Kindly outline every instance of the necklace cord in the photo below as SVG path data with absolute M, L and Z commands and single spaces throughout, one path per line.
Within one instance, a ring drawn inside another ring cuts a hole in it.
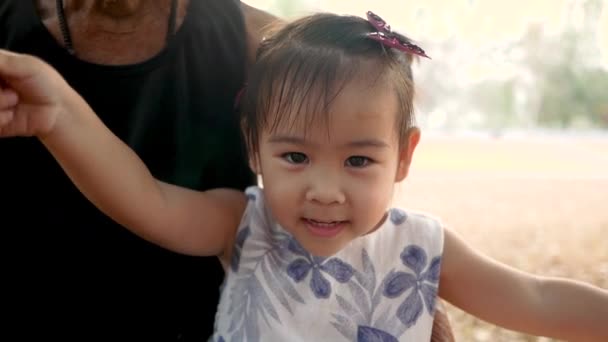
M 75 51 L 73 47 L 73 43 L 65 15 L 65 12 L 63 6 L 63 0 L 56 0 L 56 6 L 57 16 L 65 48 L 71 55 L 75 55 Z

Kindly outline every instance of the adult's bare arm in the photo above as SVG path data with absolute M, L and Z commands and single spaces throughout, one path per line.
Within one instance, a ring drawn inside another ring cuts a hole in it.
M 285 22 L 281 19 L 267 12 L 248 5 L 242 2 L 241 3 L 241 10 L 244 16 L 246 28 L 248 49 L 248 64 L 252 64 L 254 62 L 257 49 L 264 36 L 276 25 L 280 25 Z

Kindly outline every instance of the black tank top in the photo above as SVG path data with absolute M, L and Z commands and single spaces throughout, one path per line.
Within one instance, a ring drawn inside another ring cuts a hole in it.
M 91 340 L 96 339 L 139 341 L 160 340 L 203 340 L 211 333 L 223 272 L 216 257 L 200 258 L 175 254 L 143 241 L 109 219 L 89 203 L 72 184 L 45 148 L 34 138 L 0 139 L 0 212 L 2 289 L 0 310 L 5 318 L 2 331 L 15 332 L 25 341 L 39 333 L 46 338 Z M 244 22 L 237 0 L 191 0 L 182 26 L 169 40 L 165 50 L 143 63 L 123 66 L 103 66 L 82 61 L 71 55 L 54 40 L 37 15 L 33 0 L 1 0 L 0 5 L 0 47 L 14 51 L 36 55 L 53 65 L 85 99 L 108 127 L 138 153 L 156 177 L 167 182 L 198 189 L 221 187 L 243 188 L 254 183 L 254 178 L 247 166 L 237 118 L 233 110 L 234 98 L 244 80 L 246 53 L 246 38 Z

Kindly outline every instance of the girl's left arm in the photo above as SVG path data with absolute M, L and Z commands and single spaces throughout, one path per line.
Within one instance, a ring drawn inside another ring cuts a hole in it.
M 442 260 L 439 296 L 465 311 L 484 320 L 506 328 L 530 334 L 575 341 L 608 341 L 608 291 L 579 281 L 560 278 L 537 276 L 517 270 L 493 260 L 475 251 L 451 230 L 445 228 L 445 242 Z

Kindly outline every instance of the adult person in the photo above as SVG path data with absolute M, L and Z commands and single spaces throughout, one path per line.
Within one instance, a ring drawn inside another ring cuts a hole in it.
M 0 5 L 0 47 L 15 51 L 36 55 L 55 67 L 88 102 L 104 122 L 142 157 L 155 175 L 168 182 L 199 189 L 222 186 L 242 189 L 255 181 L 246 163 L 241 144 L 238 120 L 233 110 L 234 98 L 244 82 L 246 69 L 263 34 L 261 29 L 276 18 L 267 13 L 233 0 L 1 0 Z M 3 181 L 0 185 L 2 200 L 0 212 L 3 237 L 2 290 L 3 334 L 16 334 L 27 340 L 39 334 L 48 339 L 98 339 L 142 341 L 152 340 L 175 341 L 202 340 L 211 334 L 223 272 L 216 258 L 199 258 L 171 253 L 134 236 L 89 205 L 35 139 L 0 140 L 0 153 L 5 159 L 0 168 Z

